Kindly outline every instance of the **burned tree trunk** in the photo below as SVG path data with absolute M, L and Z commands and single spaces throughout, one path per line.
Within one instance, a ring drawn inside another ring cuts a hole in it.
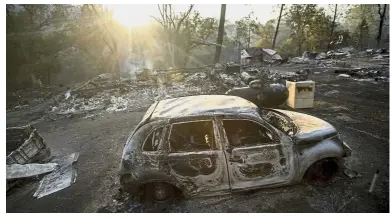
M 378 13 L 380 17 L 378 33 L 378 35 L 376 39 L 377 41 L 377 48 L 379 47 L 381 39 L 382 34 L 382 30 L 385 17 L 386 12 L 387 4 L 384 4 L 383 8 L 383 12 L 381 12 L 381 6 L 382 5 L 378 4 Z
M 337 6 L 339 5 L 335 4 L 334 16 L 333 18 L 330 34 L 330 40 L 329 44 L 328 45 L 328 49 L 329 51 L 331 47 L 331 43 L 330 43 L 332 40 L 333 42 L 333 37 L 335 25 L 335 22 L 337 14 Z
M 216 49 L 214 63 L 218 63 L 220 59 L 221 49 L 223 41 L 224 30 L 225 16 L 226 8 L 226 4 L 222 4 L 221 7 L 221 12 L 220 16 L 219 29 L 218 33 Z
M 282 4 L 280 10 L 280 12 L 276 28 L 273 40 L 272 49 L 276 48 L 275 47 L 275 44 L 279 28 L 281 18 L 283 10 L 284 4 Z

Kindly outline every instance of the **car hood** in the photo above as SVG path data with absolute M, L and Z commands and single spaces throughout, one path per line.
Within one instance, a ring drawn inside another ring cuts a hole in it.
M 290 111 L 280 110 L 276 110 L 282 113 L 289 117 L 297 127 L 297 132 L 292 136 L 296 144 L 308 144 L 317 142 L 334 136 L 338 135 L 337 131 L 334 126 L 325 121 L 315 117 L 301 113 L 294 112 Z

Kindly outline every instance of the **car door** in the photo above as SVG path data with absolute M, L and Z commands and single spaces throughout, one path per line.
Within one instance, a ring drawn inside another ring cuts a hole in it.
M 168 139 L 168 150 L 166 159 L 170 170 L 170 175 L 178 182 L 186 188 L 188 195 L 212 195 L 219 192 L 229 191 L 228 172 L 226 166 L 226 160 L 219 141 L 220 137 L 216 137 L 218 133 L 216 130 L 216 123 L 212 118 L 206 119 L 178 122 L 172 123 L 170 129 Z
M 294 159 L 291 145 L 287 146 L 281 143 L 279 137 L 270 127 L 268 128 L 263 124 L 258 121 L 247 119 L 222 118 L 218 122 L 222 125 L 223 137 L 226 158 L 227 160 L 230 183 L 232 190 L 244 189 L 282 183 L 288 179 L 293 173 L 293 166 Z

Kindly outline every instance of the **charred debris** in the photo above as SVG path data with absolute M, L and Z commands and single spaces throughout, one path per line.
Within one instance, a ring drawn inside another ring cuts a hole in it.
M 8 194 L 12 193 L 13 189 L 17 187 L 26 187 L 30 182 L 39 181 L 39 186 L 33 197 L 40 198 L 66 188 L 72 185 L 76 179 L 76 171 L 72 165 L 78 158 L 78 153 L 73 153 L 69 155 L 54 155 L 50 147 L 45 142 L 36 129 L 31 125 L 25 125 L 27 126 L 15 127 L 10 127 L 6 129 L 7 138 L 6 145 L 6 190 Z
M 191 95 L 212 94 L 224 94 L 240 96 L 251 101 L 256 97 L 255 103 L 259 106 L 277 108 L 285 102 L 287 97 L 287 91 L 285 87 L 286 81 L 305 81 L 313 74 L 331 74 L 349 80 L 364 81 L 376 83 L 389 81 L 389 51 L 386 49 L 358 51 L 351 47 L 347 47 L 338 50 L 318 53 L 306 51 L 302 56 L 293 58 L 287 57 L 282 58 L 274 51 L 269 49 L 253 48 L 242 50 L 241 65 L 233 62 L 206 66 L 199 68 L 143 69 L 133 74 L 125 74 L 118 76 L 111 73 L 100 74 L 84 83 L 76 84 L 68 87 L 60 86 L 56 88 L 42 88 L 34 91 L 39 97 L 29 101 L 23 99 L 23 93 L 20 91 L 10 94 L 10 101 L 7 105 L 7 112 L 25 110 L 50 100 L 46 107 L 41 111 L 42 116 L 49 121 L 61 118 L 72 118 L 76 117 L 91 118 L 106 113 L 113 113 L 123 111 L 144 111 L 151 103 L 164 99 Z

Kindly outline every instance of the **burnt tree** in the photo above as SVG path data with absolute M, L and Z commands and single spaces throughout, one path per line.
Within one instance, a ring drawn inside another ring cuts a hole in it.
M 221 49 L 223 41 L 224 30 L 225 16 L 226 8 L 226 4 L 222 4 L 221 7 L 220 19 L 219 23 L 219 27 L 217 40 L 215 56 L 214 61 L 214 63 L 218 63 L 220 59 Z
M 276 27 L 275 33 L 274 36 L 272 45 L 272 49 L 276 48 L 275 47 L 275 44 L 279 28 L 280 22 L 282 15 L 284 4 L 282 4 L 280 10 L 280 12 L 278 20 Z
M 381 6 L 382 5 L 378 4 L 378 13 L 380 18 L 378 31 L 378 35 L 376 39 L 377 43 L 377 47 L 379 47 L 381 39 L 382 33 L 383 24 L 385 19 L 386 12 L 387 6 L 387 4 L 384 4 L 382 13 L 381 10 Z
M 335 28 L 335 23 L 337 15 L 337 9 L 338 5 L 336 3 L 335 5 L 334 14 L 331 28 L 330 35 L 330 42 L 333 41 L 334 30 Z M 328 46 L 328 50 L 330 50 L 331 46 L 332 43 L 329 43 Z

